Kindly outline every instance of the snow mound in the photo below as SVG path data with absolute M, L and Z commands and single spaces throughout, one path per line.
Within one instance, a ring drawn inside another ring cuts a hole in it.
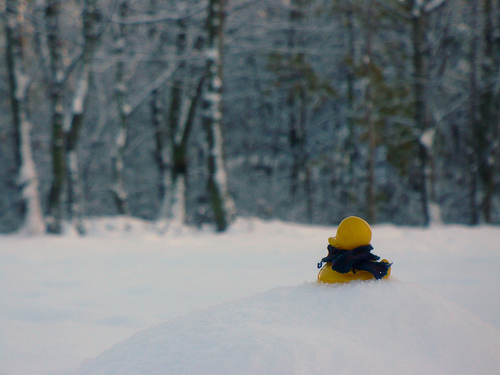
M 158 374 L 340 374 L 494 374 L 500 367 L 500 331 L 478 319 L 457 305 L 433 293 L 415 285 L 394 280 L 359 282 L 343 285 L 324 285 L 308 283 L 295 287 L 282 287 L 251 297 L 221 304 L 206 310 L 199 310 L 140 332 L 93 359 L 83 363 L 77 374 L 107 375 Z

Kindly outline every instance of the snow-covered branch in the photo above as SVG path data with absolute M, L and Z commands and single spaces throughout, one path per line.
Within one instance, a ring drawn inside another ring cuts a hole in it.
M 132 25 L 154 23 L 158 23 L 168 21 L 177 21 L 193 17 L 194 16 L 207 10 L 206 4 L 193 10 L 188 13 L 184 14 L 178 13 L 173 15 L 172 12 L 164 12 L 157 14 L 153 16 L 148 14 L 140 16 L 131 16 L 124 18 L 120 18 L 119 16 L 113 15 L 111 19 L 113 23 L 128 25 Z
M 413 2 L 413 6 L 411 10 L 411 15 L 416 18 L 420 17 L 421 14 L 424 6 L 424 0 L 414 0 Z
M 430 13 L 442 6 L 446 3 L 446 0 L 431 0 L 424 6 L 424 10 L 426 13 Z

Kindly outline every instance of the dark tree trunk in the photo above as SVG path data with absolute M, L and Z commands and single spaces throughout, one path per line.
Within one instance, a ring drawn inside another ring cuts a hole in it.
M 96 0 L 85 0 L 82 17 L 83 19 L 83 32 L 84 42 L 80 74 L 74 96 L 73 103 L 68 121 L 69 125 L 66 129 L 66 154 L 68 170 L 68 194 L 69 216 L 74 223 L 75 227 L 80 234 L 85 234 L 85 229 L 83 223 L 83 217 L 84 213 L 82 183 L 80 179 L 80 175 L 77 151 L 76 149 L 78 142 L 79 134 L 82 127 L 87 104 L 92 76 L 92 58 L 99 38 L 101 15 Z
M 481 115 L 481 120 L 478 134 L 477 135 L 481 151 L 479 155 L 479 167 L 480 175 L 484 189 L 484 195 L 482 203 L 482 212 L 485 222 L 492 223 L 493 201 L 493 195 L 495 187 L 495 172 L 497 168 L 499 155 L 500 129 L 500 95 L 495 86 L 500 70 L 500 36 L 495 35 L 495 20 L 496 12 L 500 12 L 500 10 L 495 8 L 492 0 L 485 0 L 483 3 L 484 25 L 484 30 L 483 34 L 485 46 L 482 69 L 482 76 L 483 85 L 482 94 L 479 100 L 479 108 Z
M 416 0 L 414 0 L 412 15 L 412 34 L 413 56 L 413 86 L 415 105 L 415 125 L 418 131 L 421 136 L 425 133 L 428 127 L 427 118 L 427 112 L 425 96 L 426 74 L 424 59 L 425 29 L 425 14 L 423 11 L 423 5 L 418 5 Z M 419 186 L 420 190 L 423 225 L 428 226 L 430 221 L 428 189 L 427 173 L 428 163 L 428 152 L 425 146 L 419 138 L 417 145 L 417 154 L 420 162 L 419 169 Z
M 208 178 L 207 187 L 213 211 L 217 231 L 225 231 L 233 219 L 235 212 L 234 202 L 229 194 L 226 168 L 224 158 L 222 120 L 222 58 L 223 48 L 223 29 L 225 14 L 225 0 L 210 0 L 207 21 L 207 27 L 208 35 L 206 48 L 207 58 L 207 86 L 202 105 L 203 112 L 202 121 L 207 136 L 208 154 Z
M 373 113 L 374 109 L 372 94 L 372 63 L 372 45 L 373 23 L 372 19 L 373 15 L 373 7 L 372 0 L 369 1 L 366 17 L 367 17 L 367 33 L 365 57 L 365 61 L 368 79 L 365 96 L 366 106 L 366 111 L 365 116 L 368 129 L 368 142 L 367 179 L 366 201 L 367 205 L 367 218 L 369 222 L 376 223 L 377 215 L 376 188 L 375 173 L 376 133 L 374 115 Z
M 47 221 L 47 229 L 49 233 L 62 233 L 63 206 L 63 196 L 66 170 L 65 155 L 65 140 L 63 128 L 64 106 L 62 88 L 63 72 L 62 49 L 62 41 L 59 37 L 59 24 L 60 0 L 48 0 L 45 9 L 45 14 L 47 41 L 50 56 L 50 91 L 52 114 L 52 158 L 53 180 L 49 195 Z
M 128 194 L 125 187 L 124 175 L 125 171 L 124 156 L 128 133 L 127 121 L 130 109 L 127 103 L 127 85 L 125 81 L 125 58 L 124 54 L 126 46 L 126 26 L 121 22 L 118 27 L 115 43 L 115 51 L 117 59 L 115 78 L 115 98 L 118 109 L 118 133 L 116 141 L 116 148 L 112 160 L 112 175 L 113 181 L 111 191 L 113 195 L 117 212 L 121 215 L 130 215 L 128 200 Z M 119 5 L 119 17 L 122 19 L 126 17 L 128 13 L 128 0 L 122 0 Z
M 470 177 L 469 190 L 470 224 L 476 226 L 479 222 L 479 213 L 477 205 L 478 164 L 478 156 L 481 152 L 476 133 L 480 126 L 478 107 L 477 67 L 478 34 L 476 29 L 477 21 L 477 3 L 473 2 L 471 5 L 471 28 L 473 35 L 471 41 L 469 54 L 470 66 L 470 99 L 469 118 L 470 130 L 467 135 L 467 139 L 466 152 L 468 160 Z

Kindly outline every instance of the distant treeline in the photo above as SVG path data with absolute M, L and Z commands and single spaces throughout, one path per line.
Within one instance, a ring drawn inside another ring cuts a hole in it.
M 236 215 L 335 225 L 346 215 L 360 215 L 372 223 L 381 222 L 425 226 L 435 221 L 470 224 L 500 222 L 500 1 L 494 0 L 124 0 L 6 0 L 2 14 L 0 82 L 0 232 L 62 233 L 64 221 L 70 221 L 81 234 L 85 233 L 84 216 L 131 215 L 153 220 L 164 231 L 174 225 L 214 223 L 217 230 L 224 231 Z

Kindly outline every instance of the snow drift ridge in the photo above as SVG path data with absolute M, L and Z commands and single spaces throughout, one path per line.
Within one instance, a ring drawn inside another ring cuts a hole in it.
M 282 287 L 251 297 L 221 304 L 211 308 L 194 312 L 142 331 L 82 365 L 77 374 L 109 375 L 170 374 L 318 374 L 326 373 L 345 374 L 359 373 L 366 374 L 493 374 L 500 368 L 500 331 L 478 319 L 457 305 L 433 293 L 412 284 L 390 280 L 382 281 L 357 282 L 345 285 L 323 285 L 308 283 L 295 287 Z

